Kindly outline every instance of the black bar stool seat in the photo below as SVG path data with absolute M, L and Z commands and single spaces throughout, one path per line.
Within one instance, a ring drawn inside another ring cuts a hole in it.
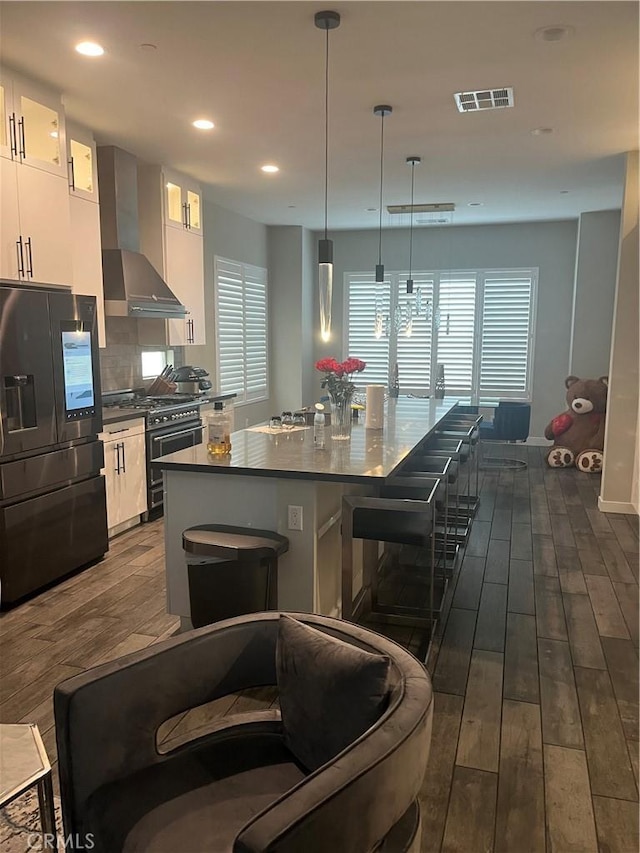
M 196 628 L 224 619 L 249 613 L 277 609 L 277 577 L 278 557 L 289 549 L 288 538 L 272 531 L 226 525 L 206 524 L 187 528 L 182 535 L 183 550 L 190 561 L 187 567 L 192 625 Z

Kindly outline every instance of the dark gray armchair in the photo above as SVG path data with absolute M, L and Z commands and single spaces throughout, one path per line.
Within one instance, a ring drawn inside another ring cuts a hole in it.
M 301 622 L 366 651 L 386 655 L 390 660 L 388 701 L 376 722 L 335 757 L 310 773 L 286 749 L 280 715 L 250 714 L 223 719 L 216 729 L 163 755 L 156 746 L 156 732 L 164 721 L 186 710 L 243 689 L 276 684 L 275 656 L 279 613 L 269 612 L 235 618 L 184 634 L 69 679 L 55 688 L 54 702 L 65 835 L 81 849 L 90 834 L 95 853 L 125 851 L 236 853 L 362 853 L 419 850 L 420 820 L 417 797 L 428 760 L 433 704 L 430 680 L 422 665 L 403 648 L 378 634 L 341 620 L 306 614 L 291 614 Z

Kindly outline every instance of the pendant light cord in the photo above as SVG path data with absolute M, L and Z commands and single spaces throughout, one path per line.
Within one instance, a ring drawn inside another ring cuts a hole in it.
M 324 194 L 325 198 L 324 213 L 324 239 L 327 240 L 328 208 L 328 146 L 329 102 L 329 30 L 327 27 L 326 32 L 325 76 L 325 189 Z
M 411 178 L 411 198 L 410 231 L 409 261 L 409 279 L 412 279 L 412 255 L 413 233 L 413 218 L 414 196 L 414 184 L 415 162 L 414 160 L 411 165 L 412 169 Z
M 381 247 L 382 243 L 382 214 L 383 192 L 383 164 L 384 142 L 384 122 L 385 112 L 383 107 L 381 115 L 381 133 L 380 156 L 380 187 L 379 210 L 379 243 L 378 264 L 381 265 L 382 261 Z

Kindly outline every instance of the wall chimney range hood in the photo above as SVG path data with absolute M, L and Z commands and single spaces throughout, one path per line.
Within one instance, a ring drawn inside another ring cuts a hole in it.
M 115 146 L 99 146 L 97 150 L 98 177 L 100 197 L 100 216 L 104 288 L 105 314 L 111 316 L 142 318 L 184 318 L 188 312 L 150 262 L 139 250 L 137 175 L 137 162 L 136 157 Z

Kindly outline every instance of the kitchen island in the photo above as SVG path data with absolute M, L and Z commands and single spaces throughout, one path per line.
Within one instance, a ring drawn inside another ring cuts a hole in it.
M 212 457 L 203 443 L 154 460 L 164 473 L 165 534 L 168 612 L 180 616 L 183 630 L 191 627 L 186 563 L 182 547 L 182 530 L 198 524 L 214 523 L 277 531 L 290 539 L 289 551 L 279 559 L 278 590 L 279 608 L 338 616 L 342 614 L 340 514 L 343 494 L 376 494 L 376 490 L 423 441 L 458 403 L 452 397 L 441 400 L 401 397 L 385 403 L 384 430 L 367 430 L 362 422 L 354 422 L 350 441 L 331 440 L 331 428 L 327 425 L 325 450 L 314 447 L 313 426 L 286 432 L 273 432 L 261 425 L 232 433 L 232 453 L 225 457 Z M 362 546 L 354 556 L 359 569 L 355 573 L 352 592 L 356 594 L 362 582 Z M 289 529 L 289 507 L 296 507 L 301 529 Z

